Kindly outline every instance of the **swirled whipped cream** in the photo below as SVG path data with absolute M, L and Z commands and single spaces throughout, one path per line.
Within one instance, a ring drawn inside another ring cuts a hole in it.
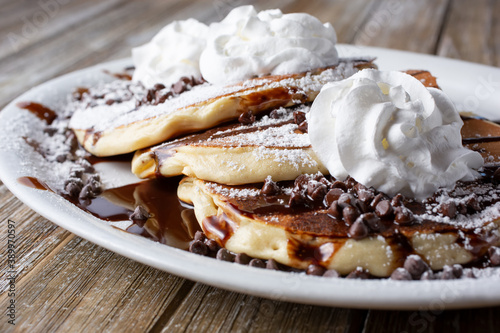
M 427 88 L 415 78 L 402 72 L 390 71 L 386 72 L 366 69 L 345 80 L 325 85 L 313 104 L 308 117 L 309 125 L 308 130 L 313 149 L 334 177 L 344 179 L 349 175 L 364 185 L 373 187 L 390 195 L 401 193 L 407 196 L 422 199 L 429 196 L 441 187 L 450 188 L 459 180 L 473 180 L 479 175 L 475 170 L 483 166 L 483 159 L 479 153 L 467 149 L 462 146 L 460 130 L 463 122 L 450 99 L 439 89 Z
M 135 68 L 133 79 L 135 81 L 141 81 L 146 87 L 150 87 L 157 83 L 161 83 L 168 86 L 176 82 L 183 76 L 200 78 L 199 58 L 205 47 L 208 34 L 208 27 L 194 19 L 190 19 L 183 21 L 175 21 L 165 27 L 148 43 L 136 48 L 132 49 L 132 57 Z
M 232 10 L 221 22 L 211 24 L 206 48 L 203 52 L 200 59 L 200 68 L 204 79 L 211 83 L 220 84 L 245 80 L 257 75 L 271 74 L 277 75 L 304 72 L 312 69 L 330 66 L 338 63 L 338 54 L 335 47 L 336 41 L 336 33 L 332 26 L 328 23 L 323 24 L 316 18 L 308 14 L 302 13 L 284 14 L 278 9 L 262 11 L 257 13 L 253 6 L 242 6 Z

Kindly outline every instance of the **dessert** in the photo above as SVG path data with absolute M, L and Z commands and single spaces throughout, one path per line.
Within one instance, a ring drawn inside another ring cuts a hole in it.
M 256 12 L 252 7 L 240 7 L 221 22 L 207 26 L 189 20 L 172 24 L 150 43 L 134 51 L 135 70 L 132 81 L 120 80 L 78 91 L 65 111 L 70 121 L 57 117 L 45 134 L 70 146 L 61 154 L 46 153 L 35 140 L 24 140 L 48 159 L 73 164 L 68 170 L 69 178 L 58 189 L 59 193 L 83 209 L 100 217 L 105 216 L 94 210 L 105 200 L 122 207 L 104 218 L 113 221 L 128 217 L 132 223 L 128 230 L 193 252 L 253 266 L 305 272 L 313 275 L 407 279 L 449 278 L 474 275 L 472 268 L 500 265 L 499 233 L 498 144 L 487 136 L 498 135 L 498 126 L 481 119 L 467 118 L 460 138 L 462 121 L 446 97 L 439 92 L 436 81 L 427 71 L 410 71 L 406 73 L 371 71 L 373 59 L 339 59 L 335 47 L 336 38 L 332 27 L 306 15 L 292 14 L 284 15 L 279 11 Z M 111 156 L 137 151 L 131 165 L 135 174 L 151 180 L 121 188 L 105 188 L 90 162 L 96 159 L 76 144 L 75 137 L 88 152 L 98 156 Z M 180 243 L 166 239 L 161 215 L 168 211 L 180 212 L 186 226 Z M 167 209 L 177 197 L 171 192 L 181 178 L 161 179 L 186 174 L 178 188 L 178 198 L 193 206 L 198 226 L 189 223 L 193 218 L 189 210 Z M 164 208 L 156 192 L 169 190 Z M 184 45 L 177 53 L 170 53 L 169 43 Z

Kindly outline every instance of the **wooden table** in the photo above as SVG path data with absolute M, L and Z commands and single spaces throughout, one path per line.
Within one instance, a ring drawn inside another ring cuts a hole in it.
M 223 290 L 177 277 L 125 258 L 89 242 L 59 227 L 35 213 L 19 201 L 0 182 L 0 235 L 2 247 L 1 312 L 0 331 L 39 332 L 166 332 L 189 331 L 201 332 L 224 331 L 252 332 L 313 331 L 351 332 L 454 331 L 494 332 L 500 322 L 500 307 L 457 311 L 390 311 L 356 310 L 305 305 L 274 301 Z M 61 0 L 19 1 L 0 0 L 0 107 L 4 106 L 11 100 L 28 89 L 62 74 L 105 61 L 129 56 L 131 48 L 147 41 L 162 27 L 175 19 L 195 18 L 206 23 L 221 19 L 235 6 L 252 3 L 259 9 L 280 8 L 285 12 L 307 12 L 333 24 L 342 43 L 377 46 L 433 54 L 496 66 L 500 66 L 500 0 L 432 0 L 409 1 L 387 0 L 363 0 L 339 1 L 317 0 L 297 1 L 291 0 L 255 1 L 235 0 L 187 1 Z M 8 324 L 5 314 L 8 304 L 6 270 L 7 219 L 16 221 L 17 247 L 17 317 L 15 326 Z

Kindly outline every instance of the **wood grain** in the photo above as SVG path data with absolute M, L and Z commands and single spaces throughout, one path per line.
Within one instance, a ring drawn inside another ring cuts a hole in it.
M 355 310 L 305 305 L 270 300 L 227 291 L 186 280 L 138 263 L 97 246 L 58 227 L 32 211 L 13 196 L 4 185 L 0 185 L 0 244 L 6 244 L 8 218 L 16 222 L 18 313 L 17 326 L 9 325 L 4 316 L 0 320 L 0 332 L 177 332 L 181 331 L 194 332 L 374 332 L 471 331 L 494 332 L 499 324 L 500 307 L 492 308 L 443 312 L 430 309 L 412 312 Z M 31 35 L 15 48 L 8 34 L 22 35 L 24 30 L 43 9 L 38 1 L 23 0 L 17 1 L 0 0 L 0 107 L 32 87 L 65 73 L 105 61 L 129 56 L 131 48 L 146 42 L 162 27 L 173 20 L 193 17 L 206 23 L 222 19 L 231 9 L 244 4 L 253 4 L 259 9 L 280 8 L 285 12 L 307 12 L 336 27 L 339 42 L 401 49 L 456 58 L 500 66 L 500 0 L 425 0 L 417 1 L 395 0 L 310 0 L 306 1 L 290 0 L 136 1 L 114 0 L 42 0 L 42 2 L 58 1 L 62 3 L 54 14 Z M 0 305 L 4 310 L 9 299 L 5 291 L 8 281 L 0 279 Z M 8 269 L 2 263 L 0 270 L 3 277 Z

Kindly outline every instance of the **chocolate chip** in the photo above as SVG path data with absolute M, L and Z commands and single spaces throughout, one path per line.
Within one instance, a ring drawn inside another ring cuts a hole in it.
M 445 265 L 443 268 L 442 272 L 440 274 L 440 279 L 444 280 L 448 280 L 455 279 L 457 278 L 454 272 L 452 267 L 448 265 Z
M 294 183 L 294 187 L 299 188 L 303 188 L 309 182 L 310 178 L 309 176 L 305 174 L 301 174 L 295 179 Z
M 189 250 L 190 252 L 201 255 L 206 255 L 208 254 L 208 250 L 207 246 L 201 241 L 199 240 L 195 240 L 191 242 L 190 241 Z
M 447 201 L 449 202 L 442 203 L 439 207 L 439 211 L 442 215 L 450 218 L 454 218 L 455 217 L 457 212 L 457 208 L 455 203 L 451 201 Z
M 360 214 L 359 213 L 358 209 L 355 209 L 357 208 L 351 206 L 347 206 L 342 209 L 342 215 L 345 222 L 349 225 L 353 224 L 356 220 Z M 341 208 L 340 204 L 339 205 Z
M 134 211 L 130 216 L 130 220 L 135 221 L 133 222 L 140 221 L 146 221 L 150 216 L 150 215 L 147 210 L 143 207 L 141 206 L 137 206 Z
M 337 219 L 341 219 L 342 217 L 342 208 L 338 205 L 338 201 L 333 201 L 329 207 L 328 206 L 327 213 L 329 214 L 335 218 Z
M 307 203 L 306 198 L 302 190 L 294 189 L 291 194 L 289 200 L 289 206 L 292 207 L 297 207 L 303 205 L 304 205 Z
M 84 170 L 83 168 L 74 166 L 70 170 L 70 177 L 73 178 L 79 178 L 81 179 L 83 175 Z
M 50 136 L 52 136 L 58 132 L 58 129 L 54 127 L 50 126 L 48 126 L 43 129 L 44 130 L 42 131 Z
M 153 89 L 149 89 L 148 88 L 147 93 L 145 97 L 147 102 L 152 102 L 154 100 L 155 96 L 155 91 Z
M 180 82 L 181 80 L 184 84 L 189 85 L 193 85 L 193 77 L 188 77 L 184 76 L 180 78 Z
M 338 278 L 340 276 L 338 272 L 337 271 L 333 269 L 329 269 L 324 272 L 323 277 L 336 278 Z
M 306 119 L 306 114 L 304 112 L 298 111 L 294 111 L 293 113 L 294 123 L 298 125 L 305 121 Z
M 217 253 L 219 251 L 220 247 L 218 243 L 215 240 L 211 239 L 207 239 L 204 241 L 207 246 L 212 253 Z
M 83 167 L 85 173 L 91 173 L 95 172 L 95 170 L 91 163 L 85 159 L 80 159 L 79 158 L 78 163 L 81 167 Z
M 115 100 L 113 99 L 107 99 L 105 102 L 106 105 L 111 105 L 115 103 Z
M 135 102 L 135 106 L 136 110 L 138 108 L 143 104 L 143 100 L 136 99 Z
M 412 276 L 406 269 L 400 267 L 395 270 L 392 273 L 390 277 L 393 280 L 411 280 L 413 279 Z
M 276 182 L 272 181 L 271 177 L 267 177 L 262 188 L 261 193 L 265 195 L 275 195 L 279 194 L 280 190 L 280 189 Z
M 94 192 L 92 190 L 92 186 L 89 184 L 88 184 L 84 186 L 83 187 L 79 194 L 79 198 L 83 200 L 86 200 L 94 198 L 95 196 Z
M 425 271 L 426 271 L 430 269 L 428 265 L 420 256 L 416 255 L 411 255 L 406 258 L 406 259 L 404 263 L 404 268 L 412 275 L 414 279 L 419 279 Z
M 219 260 L 231 262 L 233 262 L 235 258 L 235 255 L 224 248 L 222 248 L 218 250 L 216 257 Z
M 491 265 L 494 266 L 500 266 L 500 248 L 498 247 L 491 247 L 488 249 L 488 253 Z
M 307 133 L 308 131 L 308 122 L 306 121 L 304 121 L 298 125 L 298 130 L 302 132 L 303 133 Z
M 346 279 L 367 279 L 371 276 L 370 275 L 367 271 L 360 267 L 358 267 L 346 276 Z
M 178 81 L 172 85 L 171 90 L 176 94 L 180 94 L 185 91 L 186 87 L 184 82 L 180 80 Z
M 341 181 L 334 181 L 331 186 L 333 189 L 337 188 L 341 189 L 344 193 L 345 192 L 347 191 L 347 187 L 345 183 Z
M 328 188 L 327 187 L 327 186 L 317 181 L 312 180 L 308 184 L 307 189 L 307 193 L 314 202 L 322 201 L 327 193 Z
M 67 159 L 67 154 L 61 154 L 57 155 L 55 159 L 58 163 L 62 163 L 66 161 Z
M 350 189 L 348 188 L 353 188 L 358 182 L 353 178 L 349 176 L 344 182 L 347 188 Z
M 261 268 L 265 268 L 266 266 L 266 265 L 262 260 L 258 259 L 253 259 L 249 262 L 249 266 L 254 267 Z
M 452 271 L 454 275 L 457 279 L 462 277 L 463 275 L 463 267 L 459 264 L 454 264 L 452 267 Z
M 382 218 L 391 216 L 393 213 L 393 209 L 391 204 L 389 200 L 380 200 L 375 207 L 375 212 L 377 216 L 382 217 Z
M 361 218 L 363 220 L 370 230 L 375 231 L 375 232 L 380 231 L 381 226 L 380 223 L 380 218 L 376 215 L 373 213 L 364 213 L 358 218 Z
M 156 104 L 160 104 L 165 102 L 167 99 L 173 95 L 171 91 L 163 90 L 159 90 L 161 91 L 157 91 L 155 95 L 155 100 Z
M 276 119 L 280 118 L 280 113 L 275 109 L 270 112 L 269 117 L 273 119 Z
M 254 121 L 255 123 L 255 117 L 250 109 L 247 111 L 241 114 L 240 115 L 238 119 L 239 122 L 245 125 L 248 125 L 253 123 Z
M 160 90 L 161 90 L 166 88 L 164 84 L 160 83 L 156 83 L 153 87 L 153 89 L 157 91 Z
M 394 207 L 398 207 L 403 205 L 404 197 L 402 194 L 399 193 L 395 196 L 394 196 L 391 202 L 392 206 Z
M 357 240 L 362 239 L 368 236 L 369 230 L 368 226 L 366 225 L 364 220 L 360 217 L 351 225 L 351 226 L 348 233 L 350 237 Z
M 321 276 L 324 274 L 325 270 L 326 269 L 321 266 L 313 264 L 312 264 L 307 267 L 306 272 L 307 275 Z
M 424 272 L 423 272 L 420 278 L 420 280 L 434 280 L 436 278 L 432 270 L 428 270 Z
M 350 206 L 353 206 L 355 197 L 352 194 L 344 193 L 339 196 L 338 201 L 339 204 L 342 208 Z
M 474 195 L 475 196 L 471 196 L 466 202 L 467 209 L 471 211 L 473 213 L 481 210 L 481 207 L 479 202 L 476 196 Z
M 67 182 L 66 180 L 65 191 L 72 197 L 78 197 L 83 187 L 83 183 L 80 179 L 76 178 L 70 178 Z
M 359 200 L 364 203 L 368 204 L 373 200 L 374 196 L 375 196 L 373 191 L 366 189 L 362 190 L 357 191 L 358 197 Z
M 475 279 L 476 277 L 476 276 L 472 270 L 473 269 L 471 269 L 467 270 L 464 274 L 464 277 L 467 278 L 471 278 Z
M 374 209 L 376 208 L 377 204 L 381 201 L 385 199 L 385 196 L 382 194 L 380 193 L 376 195 L 370 204 L 371 208 Z
M 394 209 L 395 215 L 395 222 L 400 225 L 407 225 L 411 224 L 414 220 L 413 214 L 410 210 L 403 206 L 399 206 Z
M 273 259 L 269 259 L 268 261 L 267 259 L 266 267 L 267 269 L 276 270 L 280 270 L 280 268 L 278 262 L 275 262 L 277 261 Z
M 246 265 L 250 264 L 249 263 L 252 259 L 251 257 L 244 253 L 237 253 L 235 257 L 235 262 L 239 264 Z
M 328 192 L 325 197 L 324 202 L 327 207 L 331 205 L 333 202 L 338 200 L 339 198 L 344 192 L 342 189 L 338 188 L 334 188 L 329 191 Z
M 195 236 L 194 234 L 193 240 L 198 241 L 202 241 L 203 243 L 206 239 L 206 238 L 205 234 L 201 231 L 196 231 Z M 146 212 L 147 214 L 147 211 Z

